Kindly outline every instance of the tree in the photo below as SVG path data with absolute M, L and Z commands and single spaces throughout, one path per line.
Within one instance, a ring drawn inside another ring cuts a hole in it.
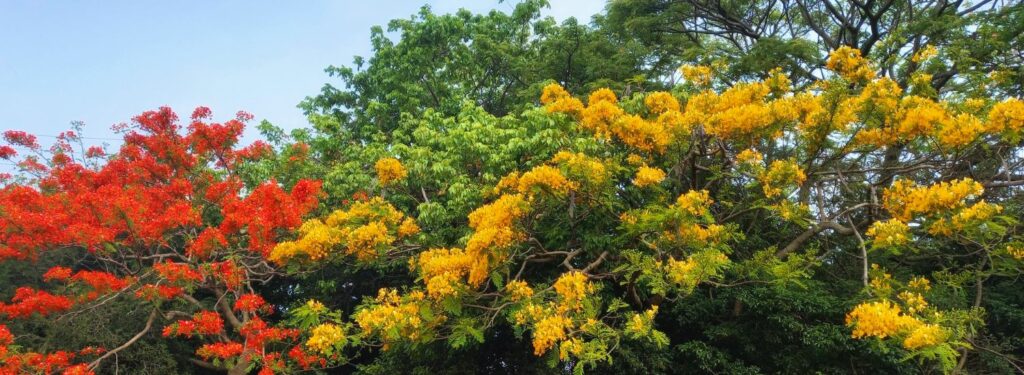
M 999 289 L 1020 273 L 1019 226 L 1014 218 L 1018 199 L 1023 102 L 1015 98 L 966 97 L 936 93 L 931 80 L 914 76 L 907 91 L 854 49 L 843 47 L 829 53 L 827 78 L 797 91 L 782 71 L 765 72 L 765 78 L 730 84 L 715 78 L 709 66 L 684 68 L 685 81 L 672 92 L 635 92 L 620 99 L 611 89 L 594 90 L 585 103 L 554 83 L 545 87 L 539 99 L 545 106 L 501 119 L 471 106 L 453 118 L 429 111 L 419 118 L 405 117 L 390 134 L 358 147 L 349 142 L 344 160 L 325 182 L 327 192 L 362 188 L 361 199 L 339 203 L 335 212 L 307 223 L 296 239 L 276 247 L 271 258 L 294 269 L 349 269 L 376 275 L 377 284 L 362 285 L 363 304 L 342 301 L 338 310 L 299 308 L 309 327 L 341 327 L 347 337 L 330 350 L 365 353 L 367 344 L 378 359 L 364 370 L 517 371 L 524 350 L 545 358 L 557 369 L 609 368 L 617 358 L 652 371 L 671 371 L 673 363 L 697 363 L 701 371 L 757 372 L 958 370 L 1004 371 L 1019 365 L 1008 353 L 1013 335 L 986 331 L 986 289 Z M 903 64 L 938 64 L 944 55 L 930 47 Z M 468 353 L 493 359 L 491 367 L 458 359 Z M 510 336 L 528 339 L 530 346 L 495 345 Z M 641 352 L 676 345 L 667 358 Z M 764 356 L 764 349 L 792 348 L 776 356 Z M 312 144 L 337 145 L 327 134 Z M 918 368 L 901 363 L 901 358 L 916 358 Z M 401 230 L 413 216 L 416 230 Z M 811 351 L 808 341 L 831 349 Z M 445 355 L 438 344 L 461 352 Z
M 139 331 L 115 347 L 65 348 L 61 335 L 38 338 L 35 348 L 55 348 L 46 352 L 34 352 L 16 345 L 8 327 L 0 325 L 0 370 L 5 373 L 88 373 L 112 364 L 110 359 L 162 329 L 162 337 L 182 337 L 199 345 L 191 364 L 241 374 L 258 364 L 267 371 L 284 367 L 286 358 L 314 367 L 319 359 L 297 346 L 298 330 L 273 327 L 266 320 L 275 310 L 255 291 L 258 285 L 282 274 L 265 261 L 281 231 L 295 229 L 303 215 L 316 207 L 320 183 L 306 179 L 293 184 L 290 194 L 273 180 L 246 188 L 236 174 L 236 167 L 273 151 L 262 141 L 242 149 L 233 148 L 251 115 L 239 111 L 237 118 L 223 123 L 208 123 L 210 109 L 197 108 L 184 135 L 173 111 L 163 108 L 134 117 L 134 126 L 124 127 L 124 145 L 112 156 L 97 146 L 76 154 L 73 145 L 80 139 L 72 132 L 64 133 L 49 150 L 43 150 L 33 135 L 10 130 L 3 135 L 8 142 L 29 153 L 20 163 L 28 179 L 5 186 L 0 193 L 3 208 L 0 212 L 0 259 L 9 262 L 32 262 L 44 257 L 55 265 L 29 280 L 43 279 L 44 287 L 19 287 L 7 303 L 0 303 L 0 314 L 6 319 L 53 319 L 66 322 L 116 306 L 130 306 L 127 318 L 141 320 Z M 6 159 L 16 158 L 16 148 L 4 145 Z

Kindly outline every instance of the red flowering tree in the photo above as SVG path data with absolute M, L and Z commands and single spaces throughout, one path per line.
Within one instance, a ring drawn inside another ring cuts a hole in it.
M 10 130 L 3 135 L 8 145 L 0 146 L 0 158 L 17 161 L 25 176 L 0 189 L 0 262 L 33 262 L 46 252 L 77 252 L 87 258 L 51 268 L 34 281 L 38 287 L 19 287 L 11 298 L 0 302 L 0 373 L 91 373 L 118 353 L 161 329 L 164 337 L 189 341 L 196 347 L 194 365 L 241 374 L 258 367 L 264 372 L 282 371 L 295 362 L 307 367 L 324 363 L 298 347 L 298 331 L 270 325 L 264 318 L 276 312 L 255 291 L 257 285 L 281 274 L 266 258 L 280 234 L 300 226 L 303 216 L 317 206 L 321 183 L 303 179 L 287 190 L 274 181 L 247 188 L 237 174 L 238 165 L 274 152 L 266 143 L 258 142 L 246 148 L 235 148 L 245 125 L 253 117 L 243 111 L 227 122 L 212 124 L 210 109 L 198 107 L 187 126 L 180 125 L 176 114 L 166 107 L 134 117 L 132 125 L 120 127 L 125 143 L 111 156 L 96 146 L 75 153 L 76 133 L 62 133 L 53 147 L 44 150 L 33 135 Z M 11 320 L 38 317 L 56 318 L 64 314 L 81 313 L 116 300 L 129 301 L 149 311 L 142 331 L 113 348 L 82 348 L 74 351 L 36 352 L 18 346 L 9 326 Z

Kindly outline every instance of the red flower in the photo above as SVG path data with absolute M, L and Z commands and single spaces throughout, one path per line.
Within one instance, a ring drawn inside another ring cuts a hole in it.
M 300 366 L 304 370 L 308 370 L 317 365 L 320 367 L 325 367 L 327 363 L 326 359 L 315 354 L 307 352 L 300 346 L 295 346 L 288 352 L 288 356 Z
M 191 256 L 201 259 L 207 259 L 217 250 L 227 247 L 227 241 L 219 229 L 213 227 L 209 227 L 199 234 L 195 240 L 190 244 L 186 250 L 186 253 Z
M 71 300 L 64 296 L 59 296 L 27 287 L 20 287 L 15 291 L 15 295 L 12 299 L 13 304 L 6 304 L 0 303 L 0 312 L 10 318 L 21 318 L 30 316 L 34 313 L 37 313 L 44 317 L 53 313 L 65 311 L 69 310 L 72 306 Z
M 44 281 L 50 282 L 51 281 L 66 281 L 71 278 L 72 272 L 70 268 L 59 266 L 55 266 L 48 270 L 43 276 Z
M 180 287 L 163 285 L 156 285 L 148 284 L 143 286 L 135 294 L 137 298 L 141 298 L 149 301 L 153 301 L 158 299 L 165 300 L 169 300 L 175 298 L 184 294 L 184 289 Z
M 206 360 L 214 358 L 226 360 L 239 355 L 243 352 L 244 348 L 242 344 L 235 342 L 219 342 L 217 343 L 207 344 L 199 348 L 196 353 L 199 356 Z
M 153 266 L 154 270 L 162 277 L 173 283 L 184 283 L 201 282 L 205 279 L 200 273 L 187 264 L 181 263 L 177 263 L 169 259 L 162 263 L 158 263 Z
M 0 147 L 0 158 L 9 160 L 16 156 L 17 156 L 17 151 L 13 148 L 9 146 L 5 145 L 1 146 Z
M 35 135 L 29 134 L 23 131 L 8 130 L 3 133 L 4 139 L 8 142 L 12 144 L 32 149 L 39 149 L 40 145 L 37 143 L 37 139 Z
M 234 305 L 235 311 L 254 313 L 262 311 L 267 312 L 272 309 L 261 296 L 254 294 L 244 294 L 237 299 Z

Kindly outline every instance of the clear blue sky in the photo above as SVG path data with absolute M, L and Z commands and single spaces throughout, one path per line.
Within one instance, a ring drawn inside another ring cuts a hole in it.
M 238 110 L 245 110 L 285 128 L 305 127 L 307 122 L 295 105 L 305 97 L 316 93 L 329 79 L 322 70 L 329 65 L 349 65 L 355 55 L 369 55 L 369 27 L 386 24 L 389 19 L 409 17 L 427 2 L 439 14 L 466 8 L 480 13 L 492 9 L 511 11 L 516 0 L 501 2 L 497 0 L 257 1 L 50 1 L 6 0 L 0 3 L 0 131 L 15 129 L 50 136 L 69 128 L 70 121 L 84 121 L 86 137 L 111 138 L 110 125 L 128 121 L 136 114 L 168 104 L 184 118 L 198 105 L 210 106 L 217 120 L 228 119 Z M 560 20 L 573 16 L 583 21 L 603 9 L 603 0 L 551 0 L 552 7 L 544 13 Z M 39 138 L 45 146 L 53 139 Z

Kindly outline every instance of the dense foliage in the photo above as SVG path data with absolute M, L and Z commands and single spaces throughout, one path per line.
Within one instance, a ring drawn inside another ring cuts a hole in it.
M 429 9 L 388 25 L 397 41 L 374 29 L 372 58 L 327 70 L 342 81 L 303 101 L 312 127 L 287 133 L 265 122 L 257 126 L 267 140 L 242 148 L 236 145 L 250 114 L 214 124 L 210 109 L 198 108 L 185 126 L 169 108 L 146 112 L 121 129 L 125 142 L 116 152 L 82 146 L 71 131 L 45 150 L 30 133 L 7 131 L 0 155 L 22 166 L 0 191 L 0 373 L 326 372 L 399 373 L 1004 373 L 1023 372 L 1024 297 L 1019 280 L 1024 271 L 1021 188 L 1024 184 L 1024 103 L 1021 99 L 1022 4 L 869 1 L 842 3 L 615 0 L 589 25 L 541 18 L 544 1 L 523 1 L 510 13 L 434 15 Z

